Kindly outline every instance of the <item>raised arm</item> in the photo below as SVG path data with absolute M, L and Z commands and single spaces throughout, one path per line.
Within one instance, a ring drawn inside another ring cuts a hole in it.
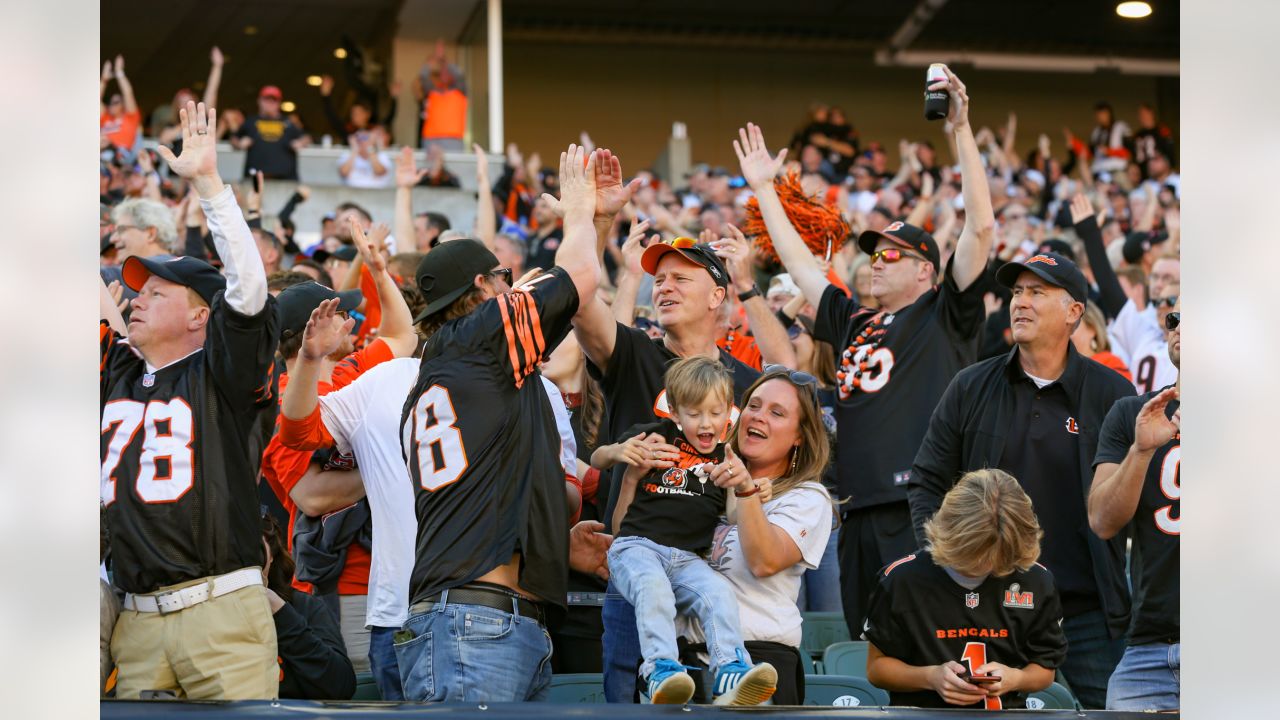
M 351 233 L 355 246 L 374 279 L 381 310 L 381 319 L 377 336 L 387 343 L 396 357 L 410 357 L 416 349 L 418 339 L 413 323 L 412 314 L 402 294 L 388 271 L 385 257 L 380 248 L 386 233 L 378 232 L 382 240 L 368 238 L 353 217 L 351 224 Z M 386 230 L 386 225 L 379 225 L 382 230 Z
M 948 120 L 952 126 L 960 162 L 963 195 L 966 212 L 965 223 L 952 258 L 952 276 L 958 288 L 963 291 L 981 276 L 988 260 L 994 239 L 995 220 L 986 175 L 968 117 L 968 96 L 964 85 L 949 68 L 944 67 L 947 79 L 930 86 L 930 90 L 947 89 L 950 95 L 950 110 Z
M 1137 509 L 1149 464 L 1155 452 L 1170 441 L 1180 431 L 1180 410 L 1175 412 L 1173 418 L 1165 417 L 1168 403 L 1178 398 L 1177 388 L 1167 388 L 1146 403 L 1137 416 L 1132 436 L 1133 441 L 1121 463 L 1098 463 L 1087 501 L 1088 516 L 1090 527 L 1101 539 L 1107 540 L 1117 535 L 1133 517 Z M 1111 422 L 1104 422 L 1104 434 L 1111 430 Z
M 745 178 L 758 200 L 763 218 L 775 251 L 808 301 L 816 307 L 820 304 L 822 296 L 829 283 L 824 272 L 790 221 L 772 183 L 784 161 L 787 153 L 785 148 L 772 158 L 765 145 L 762 132 L 758 126 L 748 122 L 746 129 L 739 129 L 739 139 L 732 142 Z
M 183 144 L 181 156 L 177 156 L 166 146 L 159 146 L 157 150 L 176 174 L 190 182 L 198 195 L 227 280 L 226 301 L 231 308 L 244 315 L 255 316 L 264 308 L 268 296 L 265 270 L 256 244 L 230 187 L 224 184 L 218 173 L 215 142 L 216 112 L 214 108 L 189 102 L 180 111 Z
M 1071 200 L 1070 210 L 1073 226 L 1077 235 L 1083 243 L 1092 273 L 1100 291 L 1099 306 L 1109 320 L 1116 318 L 1128 300 L 1107 255 L 1097 217 L 1089 200 L 1081 193 L 1077 193 Z
M 112 64 L 109 60 L 104 62 L 100 78 L 100 114 L 106 113 L 106 104 L 104 99 L 107 86 L 113 75 L 112 68 Z
M 635 318 L 635 310 L 638 303 L 638 294 L 644 272 L 640 262 L 645 248 L 644 238 L 649 225 L 649 220 L 633 223 L 629 234 L 621 249 L 622 261 L 618 269 L 616 291 L 614 301 L 611 307 L 613 320 L 628 326 L 632 324 Z M 653 235 L 651 240 L 658 241 L 661 236 Z
M 115 77 L 120 87 L 125 111 L 127 113 L 134 113 L 138 112 L 138 107 L 132 86 L 125 73 L 124 68 L 124 60 L 122 55 L 117 55 L 114 66 L 114 71 Z
M 217 98 L 221 80 L 224 61 L 223 54 L 217 46 L 213 46 L 210 54 L 211 64 L 211 69 L 206 84 L 203 100 L 207 107 L 215 107 L 217 103 Z
M 757 289 L 756 294 L 742 303 L 752 333 L 765 364 L 780 364 L 786 367 L 795 367 L 797 362 L 794 349 L 785 327 L 780 322 L 755 284 L 753 271 L 753 252 L 744 235 L 737 227 L 730 224 L 728 228 L 730 236 L 721 238 L 715 245 L 715 252 L 725 262 L 732 282 L 733 291 L 738 295 Z
M 413 222 L 412 203 L 412 189 L 427 174 L 427 169 L 417 169 L 411 146 L 403 146 L 396 158 L 395 167 L 395 178 L 396 186 L 393 231 L 396 238 L 403 242 L 416 237 L 416 233 Z
M 350 333 L 354 325 L 354 319 L 337 316 L 338 297 L 320 303 L 305 326 L 302 344 L 282 399 L 281 412 L 283 416 L 292 420 L 302 420 L 314 413 L 318 404 L 317 388 L 324 359 L 337 350 L 343 338 Z
M 492 252 L 495 246 L 496 224 L 496 216 L 492 190 L 488 173 L 488 158 L 483 148 L 478 144 L 473 144 L 476 161 L 477 195 L 477 213 L 475 225 L 475 236 Z
M 588 154 L 579 146 L 572 143 L 560 159 L 560 200 L 546 194 L 542 197 L 558 208 L 564 219 L 564 239 L 555 255 L 555 263 L 568 273 L 578 292 L 581 304 L 594 298 L 600 272 L 595 250 L 596 234 L 593 222 L 596 205 L 596 169 L 603 151 Z

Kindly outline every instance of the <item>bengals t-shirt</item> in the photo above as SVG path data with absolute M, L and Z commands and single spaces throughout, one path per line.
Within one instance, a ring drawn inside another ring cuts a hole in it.
M 637 536 L 646 538 L 658 544 L 700 554 L 710 548 L 716 524 L 725 507 L 726 492 L 710 481 L 708 463 L 717 464 L 724 461 L 724 443 L 719 443 L 710 455 L 703 455 L 689 442 L 673 420 L 667 418 L 658 423 L 635 426 L 624 433 L 624 439 L 644 433 L 660 433 L 666 441 L 679 449 L 680 458 L 673 468 L 656 468 L 638 481 L 634 497 L 622 522 L 618 537 Z
M 107 113 L 102 113 L 100 117 L 100 134 L 106 136 L 112 145 L 127 150 L 131 150 L 138 136 L 138 131 L 141 121 L 141 112 L 135 111 L 123 113 L 120 117 L 115 117 Z

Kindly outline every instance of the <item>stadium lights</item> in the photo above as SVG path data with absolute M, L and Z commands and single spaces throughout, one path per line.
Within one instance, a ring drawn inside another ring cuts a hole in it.
M 258 28 L 253 25 L 246 25 L 243 30 L 244 34 L 251 36 L 258 34 Z
M 345 59 L 347 56 L 347 52 L 345 48 L 339 47 L 334 50 L 334 57 L 338 59 Z
M 317 87 L 321 86 L 323 81 L 321 76 L 317 75 L 311 75 L 307 77 L 306 82 L 309 86 Z
M 1148 2 L 1136 1 L 1127 1 L 1119 3 L 1116 7 L 1116 13 L 1122 17 L 1132 19 L 1144 18 L 1152 14 L 1152 7 Z
M 290 101 L 286 101 L 281 104 L 281 109 L 283 112 L 290 113 L 296 111 L 296 106 L 294 102 Z

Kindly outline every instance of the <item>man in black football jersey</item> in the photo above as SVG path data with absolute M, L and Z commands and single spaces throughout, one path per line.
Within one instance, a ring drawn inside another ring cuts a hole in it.
M 885 567 L 869 603 L 863 634 L 870 643 L 866 676 L 874 684 L 889 691 L 891 704 L 927 707 L 969 706 L 988 709 L 1025 708 L 1026 694 L 1049 687 L 1066 653 L 1066 641 L 1060 626 L 1062 612 L 1050 572 L 1036 562 L 1041 531 L 1030 500 L 1014 478 L 1001 470 L 980 470 L 966 474 L 946 496 L 938 513 L 926 524 L 928 546 Z
M 231 190 L 218 176 L 215 146 L 215 109 L 189 103 L 180 112 L 183 134 L 182 155 L 159 149 L 175 173 L 189 181 L 198 194 L 227 277 L 197 258 L 130 258 L 122 268 L 124 283 L 137 291 L 125 337 L 104 322 L 101 328 L 101 496 L 111 531 L 114 583 L 127 592 L 110 644 L 119 669 L 117 696 L 137 699 L 144 690 L 172 691 L 180 697 L 219 699 L 275 698 L 279 689 L 275 629 L 260 569 L 263 562 L 257 482 L 259 457 L 250 448 L 251 436 L 275 410 L 272 367 L 278 336 L 273 298 L 268 297 L 266 274 L 256 246 Z M 102 315 L 118 328 L 121 321 L 106 295 Z
M 601 382 L 608 411 L 608 426 L 602 430 L 602 442 L 615 442 L 627 428 L 671 416 L 662 379 L 670 363 L 682 358 L 701 356 L 719 359 L 733 375 L 735 403 L 760 374 L 717 346 L 719 312 L 728 291 L 730 277 L 716 251 L 707 244 L 690 243 L 686 237 L 669 243 L 655 243 L 645 250 L 641 267 L 654 277 L 653 304 L 665 333 L 663 338 L 652 339 L 644 331 L 616 322 L 609 307 L 599 297 L 586 300 L 574 323 L 574 332 L 590 363 L 590 370 Z M 633 610 L 611 585 L 603 605 L 605 695 L 610 702 L 633 702 L 638 695 L 636 683 L 641 654 Z M 616 158 L 610 158 L 613 169 L 604 182 L 598 183 L 595 222 L 598 238 L 606 236 L 615 216 L 629 199 L 637 184 L 623 185 Z M 601 486 L 606 495 L 604 521 L 612 520 L 622 469 L 618 466 L 607 483 L 602 475 Z M 664 442 L 655 446 L 655 451 L 677 453 L 676 447 Z M 737 406 L 731 407 L 731 417 L 737 419 Z
M 568 546 L 565 477 L 557 456 L 560 442 L 551 408 L 535 370 L 545 355 L 567 333 L 581 298 L 594 296 L 598 270 L 592 221 L 596 198 L 596 167 L 608 151 L 590 153 L 572 144 L 560 158 L 561 199 L 565 236 L 551 271 L 511 291 L 509 273 L 483 245 L 467 239 L 441 244 L 418 266 L 417 283 L 428 304 L 417 319 L 426 341 L 417 383 L 403 406 L 401 443 L 414 488 L 418 527 L 415 566 L 410 577 L 409 617 L 397 638 L 396 651 L 406 699 L 423 701 L 518 701 L 543 699 L 549 691 L 551 643 L 546 631 L 546 614 L 566 608 Z
M 749 124 L 734 143 L 745 177 L 757 196 L 770 237 L 788 272 L 817 312 L 814 337 L 834 346 L 839 365 L 836 419 L 840 429 L 836 451 L 838 498 L 847 500 L 838 544 L 844 616 L 853 637 L 860 631 L 868 597 L 876 583 L 876 570 L 915 548 L 906 491 L 912 462 L 934 408 L 953 375 L 976 360 L 978 339 L 985 318 L 980 279 L 993 241 L 994 217 L 983 165 L 968 120 L 968 99 L 964 85 L 948 68 L 946 81 L 931 89 L 946 89 L 951 96 L 949 118 L 959 153 L 966 220 L 954 254 L 943 270 L 937 243 L 925 230 L 902 222 L 893 222 L 880 231 L 865 231 L 858 239 L 858 246 L 872 257 L 872 290 L 880 309 L 861 307 L 831 283 L 790 222 L 772 183 L 785 157 L 785 150 L 771 158 L 759 127 Z
M 1089 526 L 1104 540 L 1118 535 L 1133 520 L 1135 524 L 1133 572 L 1135 589 L 1134 617 L 1124 654 L 1108 683 L 1106 707 L 1110 710 L 1179 710 L 1180 700 L 1180 439 L 1179 383 L 1147 394 L 1118 401 L 1105 418 L 1094 464 L 1094 480 L 1088 498 Z M 1175 367 L 1180 367 L 1180 301 L 1166 318 L 1169 357 Z

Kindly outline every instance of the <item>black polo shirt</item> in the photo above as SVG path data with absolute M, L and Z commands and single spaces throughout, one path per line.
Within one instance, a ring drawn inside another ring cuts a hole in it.
M 1082 529 L 1088 527 L 1087 510 L 1079 482 L 1081 473 L 1078 421 L 1062 377 L 1042 386 L 1024 371 L 1014 353 L 1006 367 L 1010 382 L 1014 404 L 1012 418 L 999 467 L 1017 478 L 1031 499 L 1044 534 L 1040 561 L 1053 572 L 1066 616 L 1072 616 L 1097 609 L 1100 605 L 1088 544 Z

